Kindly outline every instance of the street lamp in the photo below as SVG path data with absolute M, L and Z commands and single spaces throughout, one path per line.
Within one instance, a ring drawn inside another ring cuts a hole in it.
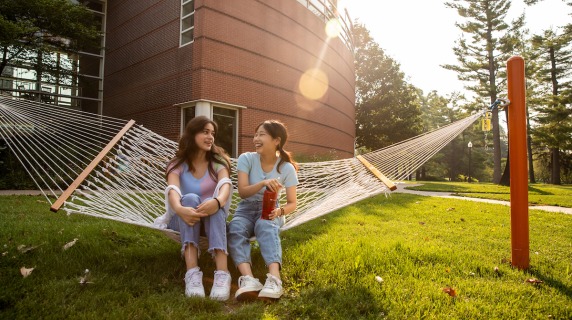
M 471 154 L 472 146 L 472 142 L 470 142 L 468 143 L 469 155 L 469 162 L 468 177 L 468 181 L 470 184 L 471 180 Z

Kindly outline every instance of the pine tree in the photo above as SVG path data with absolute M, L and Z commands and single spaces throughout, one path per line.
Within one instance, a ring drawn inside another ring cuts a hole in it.
M 458 65 L 444 65 L 443 67 L 457 72 L 459 80 L 473 83 L 465 87 L 482 98 L 489 98 L 492 104 L 504 90 L 506 69 L 506 61 L 514 52 L 517 47 L 520 35 L 520 30 L 524 23 L 524 16 L 521 16 L 509 24 L 505 20 L 511 5 L 511 0 L 454 0 L 444 4 L 448 7 L 454 9 L 466 21 L 455 24 L 463 33 L 453 50 L 458 60 Z M 501 145 L 498 110 L 496 108 L 492 113 L 494 160 L 493 182 L 499 183 L 501 179 Z
M 572 125 L 572 83 L 570 79 L 572 75 L 572 52 L 571 37 L 565 33 L 558 35 L 554 30 L 547 30 L 541 35 L 535 35 L 531 40 L 533 49 L 538 56 L 537 62 L 540 68 L 536 72 L 535 78 L 540 88 L 540 93 L 533 101 L 536 113 L 535 121 L 538 125 L 534 128 L 534 135 L 542 149 L 548 149 L 550 154 L 551 172 L 550 183 L 555 184 L 561 184 L 560 174 L 561 170 L 560 166 L 561 162 L 560 155 L 562 151 L 571 151 Z

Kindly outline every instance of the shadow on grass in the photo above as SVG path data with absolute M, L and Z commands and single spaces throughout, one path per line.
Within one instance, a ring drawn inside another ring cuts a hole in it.
M 301 292 L 300 296 L 280 305 L 278 310 L 280 318 L 299 319 L 324 319 L 328 318 L 345 319 L 376 319 L 383 318 L 387 315 L 387 311 L 366 287 L 349 284 L 344 286 L 310 288 Z M 304 300 L 304 304 L 299 302 Z
M 528 188 L 529 192 L 533 192 L 539 195 L 552 195 L 555 193 L 545 191 L 534 187 L 533 186 L 529 186 Z
M 554 278 L 550 276 L 547 276 L 541 273 L 540 271 L 532 269 L 529 269 L 527 272 L 543 282 L 544 284 L 549 286 L 559 291 L 563 294 L 570 298 L 572 298 L 572 287 L 567 286 L 559 280 Z

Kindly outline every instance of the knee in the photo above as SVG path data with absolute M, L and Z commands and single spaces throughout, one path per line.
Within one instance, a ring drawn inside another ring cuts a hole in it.
M 199 205 L 200 203 L 200 198 L 198 195 L 191 193 L 190 193 L 183 195 L 183 197 L 181 199 L 181 204 L 186 207 L 195 207 Z

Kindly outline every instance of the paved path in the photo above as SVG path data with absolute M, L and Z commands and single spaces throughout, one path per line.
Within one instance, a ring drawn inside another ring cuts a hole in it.
M 397 190 L 392 192 L 414 194 L 418 195 L 457 199 L 470 201 L 481 202 L 510 206 L 510 201 L 505 201 L 488 199 L 474 198 L 456 196 L 452 193 L 446 192 L 424 191 L 418 191 L 414 190 L 406 189 L 408 187 L 419 186 L 423 184 L 413 184 L 397 183 Z M 531 210 L 541 210 L 553 212 L 561 212 L 567 214 L 572 214 L 572 208 L 553 206 L 534 205 L 530 205 L 529 208 Z

